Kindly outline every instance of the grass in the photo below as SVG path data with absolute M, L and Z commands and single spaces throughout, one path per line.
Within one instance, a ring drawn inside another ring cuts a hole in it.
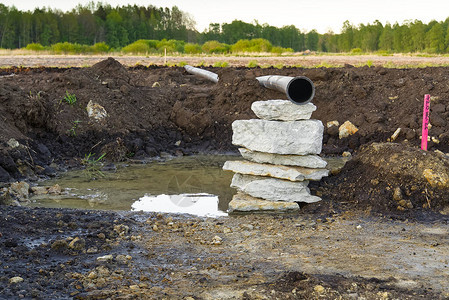
M 82 121 L 78 120 L 74 120 L 76 121 L 73 121 L 72 127 L 68 130 L 67 129 L 67 134 L 70 136 L 76 136 L 76 130 L 78 126 L 78 124 Z
M 101 168 L 103 164 L 102 161 L 103 161 L 106 154 L 107 153 L 103 153 L 100 157 L 96 158 L 95 159 L 95 154 L 89 153 L 90 154 L 85 154 L 85 156 L 83 160 L 82 158 L 81 164 L 85 166 L 84 172 L 83 172 L 89 180 L 97 179 L 95 178 L 100 177 L 105 177 L 104 173 L 101 172 Z
M 250 68 L 254 68 L 258 67 L 258 62 L 256 60 L 252 60 L 248 63 L 247 67 Z
M 70 105 L 74 105 L 76 102 L 77 101 L 76 96 L 75 94 L 71 94 L 67 91 L 66 90 L 66 94 L 63 99 L 63 100 Z

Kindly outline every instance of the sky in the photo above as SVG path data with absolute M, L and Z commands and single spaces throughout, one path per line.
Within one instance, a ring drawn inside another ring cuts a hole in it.
M 103 2 L 115 7 L 129 4 L 142 6 L 171 7 L 175 6 L 187 13 L 196 21 L 196 29 L 201 32 L 209 27 L 209 23 L 229 23 L 236 19 L 252 24 L 256 19 L 259 24 L 267 24 L 278 27 L 293 25 L 305 33 L 315 29 L 321 34 L 331 31 L 339 34 L 344 21 L 348 20 L 352 25 L 367 24 L 378 20 L 385 25 L 388 21 L 391 25 L 397 22 L 401 24 L 408 20 L 418 20 L 428 24 L 431 20 L 442 21 L 449 17 L 449 0 L 378 0 L 374 1 L 358 0 L 273 0 L 269 1 L 263 0 L 140 0 L 103 0 Z M 33 10 L 37 7 L 46 7 L 68 11 L 74 8 L 79 4 L 86 5 L 91 0 L 0 0 L 3 5 L 14 6 L 20 10 Z

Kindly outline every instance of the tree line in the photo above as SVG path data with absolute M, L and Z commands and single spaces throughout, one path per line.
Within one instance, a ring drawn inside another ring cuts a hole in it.
M 237 20 L 230 23 L 211 23 L 206 31 L 198 32 L 195 28 L 195 22 L 192 17 L 175 6 L 171 8 L 163 8 L 150 5 L 146 7 L 134 5 L 112 7 L 111 5 L 92 2 L 85 6 L 79 5 L 71 11 L 65 12 L 48 8 L 37 8 L 33 11 L 22 11 L 0 4 L 0 48 L 12 49 L 23 48 L 31 44 L 46 47 L 57 44 L 100 45 L 102 49 L 118 50 L 140 41 L 139 47 L 146 43 L 151 47 L 151 43 L 158 41 L 182 41 L 184 47 L 176 47 L 181 53 L 186 45 L 190 52 L 201 51 L 206 52 L 210 45 L 220 53 L 232 52 L 236 49 L 254 49 L 257 53 L 260 45 L 264 50 L 265 41 L 278 52 L 284 49 L 295 51 L 346 52 L 371 52 L 404 53 L 412 52 L 449 53 L 449 18 L 442 22 L 432 21 L 426 24 L 418 20 L 410 21 L 400 24 L 382 24 L 377 20 L 370 24 L 360 24 L 356 26 L 347 21 L 342 26 L 341 34 L 330 32 L 320 35 L 315 29 L 304 33 L 294 26 L 273 27 L 267 24 L 260 24 L 256 21 L 249 23 Z M 250 45 L 254 40 L 258 41 L 256 46 Z

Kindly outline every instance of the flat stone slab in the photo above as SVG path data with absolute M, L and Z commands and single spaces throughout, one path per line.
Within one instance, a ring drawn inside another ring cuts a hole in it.
M 308 186 L 308 181 L 296 182 L 266 177 L 246 175 L 236 173 L 232 180 L 231 187 L 236 188 L 240 191 L 254 197 L 260 198 L 265 200 L 274 201 L 298 202 L 311 203 L 318 202 L 322 198 L 311 195 Z
M 243 158 L 247 160 L 259 163 L 266 163 L 271 164 L 293 166 L 297 166 L 309 168 L 326 168 L 327 162 L 318 155 L 287 155 L 267 153 L 254 151 L 244 148 L 238 148 Z
M 322 177 L 327 176 L 329 171 L 326 169 L 312 169 L 300 167 L 293 167 L 278 165 L 262 164 L 253 162 L 245 161 L 228 161 L 224 163 L 223 169 L 237 173 L 248 175 L 265 176 L 275 178 L 283 179 L 293 181 L 302 181 L 309 180 L 318 181 L 322 179 Z
M 245 213 L 254 212 L 290 212 L 299 211 L 299 206 L 297 203 L 293 202 L 269 201 L 252 197 L 241 193 L 237 193 L 239 194 L 234 195 L 231 201 L 228 206 L 228 213 L 239 212 L 247 212 Z
M 324 126 L 321 121 L 317 120 L 287 121 L 289 122 L 253 119 L 249 120 L 237 120 L 232 123 L 232 128 L 233 132 L 232 143 L 235 145 L 241 146 L 253 151 L 280 154 L 291 154 L 298 155 L 319 154 L 322 149 L 322 143 Z
M 290 101 L 286 100 L 269 100 L 265 101 L 259 101 L 253 102 L 251 108 L 258 118 L 266 120 L 273 120 L 288 121 L 305 120 L 310 119 L 312 114 L 316 109 L 315 105 L 311 103 L 300 105 L 295 104 Z

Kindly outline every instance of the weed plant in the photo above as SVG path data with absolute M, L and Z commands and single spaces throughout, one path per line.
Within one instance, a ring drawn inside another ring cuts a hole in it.
M 76 130 L 78 126 L 78 124 L 82 121 L 78 120 L 74 120 L 76 121 L 73 121 L 72 127 L 68 130 L 67 129 L 67 134 L 70 136 L 76 136 Z
M 75 94 L 71 94 L 67 91 L 66 90 L 66 94 L 63 99 L 63 100 L 70 105 L 74 105 L 76 102 L 77 101 L 76 96 Z
M 100 157 L 96 158 L 95 159 L 95 154 L 89 153 L 90 154 L 85 154 L 85 156 L 83 160 L 82 158 L 81 164 L 85 166 L 84 172 L 83 172 L 88 179 L 91 180 L 97 179 L 99 177 L 105 177 L 104 173 L 100 171 L 103 164 L 103 160 L 106 154 L 107 153 L 103 153 Z

